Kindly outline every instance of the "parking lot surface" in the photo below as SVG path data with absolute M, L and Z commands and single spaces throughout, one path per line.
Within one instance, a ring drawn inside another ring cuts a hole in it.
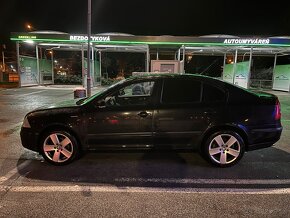
M 281 103 L 283 132 L 280 140 L 272 147 L 246 153 L 242 161 L 233 167 L 222 169 L 211 166 L 201 158 L 198 153 L 169 151 L 130 151 L 85 153 L 78 161 L 66 166 L 58 167 L 47 164 L 39 154 L 23 148 L 20 141 L 19 133 L 23 119 L 26 113 L 38 107 L 48 105 L 52 103 L 74 98 L 73 87 L 48 86 L 50 87 L 31 87 L 15 89 L 0 89 L 0 217 L 34 217 L 38 216 L 55 217 L 66 216 L 77 217 L 81 216 L 90 217 L 220 217 L 290 217 L 290 110 L 290 94 L 286 92 L 268 91 L 278 96 Z M 103 87 L 93 88 L 93 93 L 99 92 Z

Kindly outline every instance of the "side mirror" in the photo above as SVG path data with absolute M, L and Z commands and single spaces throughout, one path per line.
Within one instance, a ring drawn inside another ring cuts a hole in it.
M 122 96 L 126 94 L 125 93 L 124 89 L 120 89 L 122 90 L 119 90 L 118 96 Z
M 105 108 L 106 106 L 105 100 L 102 100 L 98 101 L 96 106 L 98 107 L 96 108 Z

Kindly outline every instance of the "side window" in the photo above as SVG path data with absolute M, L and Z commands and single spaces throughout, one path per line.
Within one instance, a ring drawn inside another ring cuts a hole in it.
M 187 103 L 200 102 L 201 96 L 201 82 L 190 79 L 165 79 L 164 81 L 162 95 L 162 100 L 161 98 L 162 103 Z
M 152 81 L 148 81 L 150 82 L 145 82 L 135 83 L 131 84 L 120 90 L 119 91 L 118 96 L 121 97 L 125 97 L 142 96 L 150 96 L 152 95 L 153 85 L 154 87 L 154 82 Z
M 217 102 L 224 101 L 225 99 L 225 93 L 220 89 L 211 85 L 203 83 L 203 88 L 202 101 L 205 102 Z
M 131 84 L 120 89 L 116 92 L 111 95 L 110 95 L 105 98 L 105 106 L 119 106 L 140 105 L 146 105 L 150 103 L 152 94 L 153 94 L 154 81 L 148 81 L 144 82 L 140 82 Z

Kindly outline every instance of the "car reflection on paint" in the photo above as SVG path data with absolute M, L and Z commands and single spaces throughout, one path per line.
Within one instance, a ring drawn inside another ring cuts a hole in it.
M 120 149 L 169 149 L 187 149 L 200 151 L 203 157 L 214 165 L 221 167 L 231 166 L 239 161 L 246 151 L 269 147 L 279 140 L 282 132 L 280 106 L 278 98 L 274 95 L 266 93 L 255 93 L 213 78 L 197 75 L 162 74 L 133 77 L 122 81 L 89 98 L 85 98 L 77 101 L 68 101 L 61 104 L 35 110 L 25 116 L 21 130 L 21 140 L 24 147 L 41 153 L 47 162 L 56 165 L 62 165 L 70 163 L 79 156 L 81 150 Z

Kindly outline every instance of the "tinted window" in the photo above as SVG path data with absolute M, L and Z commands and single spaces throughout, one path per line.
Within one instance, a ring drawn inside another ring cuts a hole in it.
M 200 101 L 201 91 L 201 83 L 197 81 L 190 79 L 178 79 L 174 78 L 176 79 L 168 79 L 164 80 L 162 99 L 163 104 L 164 103 L 185 103 L 196 102 Z
M 218 88 L 215 87 L 211 85 L 205 84 L 203 84 L 203 101 L 206 102 L 212 102 L 223 101 L 225 99 L 225 95 L 223 91 Z

